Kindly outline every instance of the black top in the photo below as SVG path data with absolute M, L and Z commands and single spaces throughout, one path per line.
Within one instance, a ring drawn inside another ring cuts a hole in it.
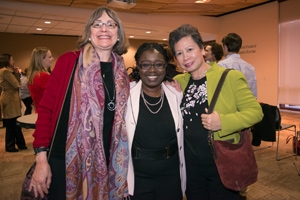
M 152 114 L 145 105 L 141 96 L 140 99 L 140 106 L 138 119 L 135 132 L 133 141 L 132 150 L 133 150 L 137 147 L 145 149 L 153 149 L 151 150 L 163 149 L 168 146 L 172 144 L 177 144 L 177 140 L 175 124 L 166 96 L 164 96 L 164 102 L 162 107 L 160 111 L 156 114 Z M 156 160 L 157 161 L 145 160 L 133 159 L 134 168 L 136 173 L 145 173 L 154 175 L 167 173 L 179 173 L 179 168 L 169 166 L 179 166 L 179 158 L 177 153 L 174 159 Z M 158 102 L 160 98 L 154 98 L 144 94 L 145 99 L 150 103 L 154 104 Z M 157 111 L 161 104 L 154 106 L 149 106 L 152 111 Z
M 103 84 L 105 96 L 104 110 L 103 139 L 104 148 L 107 164 L 108 166 L 109 162 L 109 158 L 110 154 L 109 152 L 110 148 L 111 137 L 112 123 L 113 125 L 114 115 L 115 111 L 112 111 L 108 110 L 107 106 L 110 101 L 109 99 L 113 99 L 114 98 L 113 102 L 115 103 L 115 89 L 114 78 L 112 68 L 112 63 L 110 62 L 101 62 L 100 64 L 101 68 L 101 72 L 103 80 L 107 87 L 109 93 L 108 95 L 104 85 L 105 84 Z
M 181 105 L 181 108 L 184 121 L 185 157 L 187 162 L 191 162 L 195 164 L 210 164 L 214 163 L 210 148 L 208 144 L 207 135 L 208 137 L 208 131 L 203 127 L 201 119 L 201 114 L 205 113 L 205 108 L 208 108 L 207 93 L 207 87 L 206 76 L 203 79 L 197 80 L 190 79 L 185 91 L 184 90 L 184 94 Z

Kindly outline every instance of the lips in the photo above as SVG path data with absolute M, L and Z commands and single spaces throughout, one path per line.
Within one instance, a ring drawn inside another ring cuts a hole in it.
M 187 63 L 183 66 L 187 67 L 187 68 L 192 66 L 193 64 L 193 62 L 189 62 L 191 63 Z

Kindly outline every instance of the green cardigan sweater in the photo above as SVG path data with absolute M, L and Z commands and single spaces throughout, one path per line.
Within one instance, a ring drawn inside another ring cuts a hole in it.
M 221 124 L 221 129 L 214 132 L 214 140 L 230 140 L 234 139 L 234 143 L 239 143 L 240 137 L 238 131 L 249 127 L 261 121 L 263 117 L 263 113 L 261 107 L 259 103 L 252 93 L 247 84 L 246 78 L 240 71 L 236 70 L 231 70 L 228 74 L 222 88 L 216 104 L 214 110 L 218 112 L 220 116 Z M 208 106 L 212 99 L 215 90 L 222 74 L 225 68 L 221 67 L 214 62 L 209 64 L 212 66 L 207 72 L 206 75 L 207 80 L 207 84 Z M 183 92 L 185 90 L 191 76 L 189 73 L 185 73 L 176 76 L 173 78 L 180 83 Z

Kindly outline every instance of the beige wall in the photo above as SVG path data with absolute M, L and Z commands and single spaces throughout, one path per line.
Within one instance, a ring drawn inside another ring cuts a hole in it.
M 231 32 L 236 32 L 243 38 L 243 47 L 240 52 L 242 58 L 254 66 L 257 74 L 258 97 L 258 101 L 274 105 L 278 105 L 278 70 L 279 64 L 278 58 L 279 50 L 278 20 L 279 16 L 278 11 L 278 2 L 274 2 L 236 13 L 231 14 L 220 18 L 219 25 L 219 31 L 217 39 L 217 42 L 221 42 L 223 36 Z
M 270 104 L 277 105 L 278 101 L 278 2 L 273 2 L 261 6 L 228 15 L 218 18 L 204 20 L 197 22 L 193 16 L 190 21 L 186 15 L 180 22 L 190 23 L 195 26 L 200 30 L 204 30 L 208 32 L 214 32 L 217 36 L 217 42 L 220 42 L 223 36 L 230 32 L 236 32 L 242 36 L 243 40 L 243 45 L 248 48 L 243 48 L 241 56 L 255 67 L 257 75 L 258 85 L 258 100 Z M 34 47 L 39 46 L 46 46 L 50 48 L 55 59 L 64 52 L 69 51 L 76 50 L 76 45 L 77 37 L 34 35 L 0 33 L 1 42 L 0 53 L 8 52 L 14 56 L 15 63 L 23 69 L 28 66 L 31 52 Z M 135 66 L 134 55 L 138 46 L 144 42 L 150 41 L 130 40 L 130 47 L 127 54 L 124 55 L 125 63 L 126 67 Z M 166 22 L 170 26 L 171 22 L 175 22 L 174 18 L 166 18 Z M 156 23 L 155 19 L 148 23 Z M 156 41 L 160 43 L 168 43 L 161 41 Z
M 7 53 L 11 54 L 14 58 L 16 65 L 23 69 L 29 66 L 30 59 L 31 53 L 34 48 L 38 46 L 45 46 L 50 48 L 52 54 L 55 59 L 53 64 L 53 68 L 58 57 L 65 52 L 70 51 L 77 50 L 76 44 L 78 39 L 77 37 L 58 36 L 38 35 L 25 34 L 5 33 L 0 33 L 1 43 L 0 49 L 0 53 Z M 160 41 L 133 40 L 130 40 L 130 46 L 127 53 L 123 55 L 125 62 L 125 67 L 130 67 L 135 65 L 134 55 L 137 49 L 142 43 L 147 42 L 155 42 L 168 44 L 168 42 Z

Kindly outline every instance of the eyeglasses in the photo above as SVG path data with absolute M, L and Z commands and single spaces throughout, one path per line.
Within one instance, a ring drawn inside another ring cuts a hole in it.
M 143 64 L 138 64 L 139 67 L 143 70 L 149 70 L 152 66 L 155 67 L 156 70 L 161 70 L 165 68 L 166 67 L 166 63 L 156 63 L 152 64 L 148 63 L 141 63 Z
M 106 28 L 111 29 L 113 29 L 117 27 L 118 25 L 118 24 L 113 22 L 109 22 L 105 23 L 100 21 L 95 21 L 90 25 L 94 28 L 99 29 L 103 27 L 105 24 Z

